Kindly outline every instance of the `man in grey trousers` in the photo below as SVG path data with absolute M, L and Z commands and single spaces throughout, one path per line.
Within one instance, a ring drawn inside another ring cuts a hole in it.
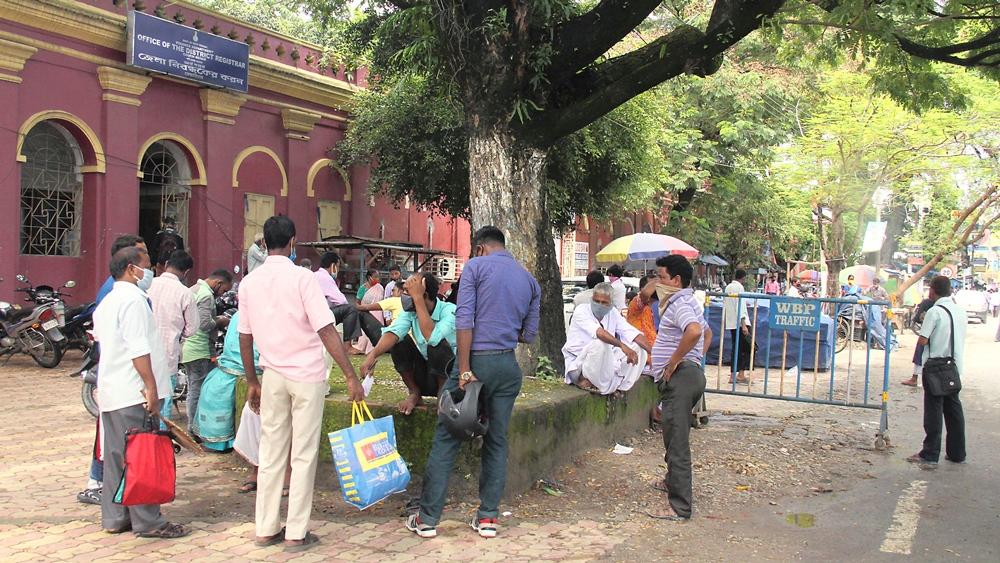
M 153 278 L 149 255 L 137 246 L 120 249 L 112 258 L 109 269 L 114 281 L 114 287 L 97 308 L 93 316 L 96 337 L 101 347 L 100 385 L 97 391 L 103 425 L 104 485 L 106 493 L 101 496 L 102 528 L 111 535 L 133 530 L 138 536 L 165 539 L 184 537 L 191 532 L 187 528 L 167 521 L 161 514 L 159 505 L 124 506 L 113 502 L 123 476 L 125 441 L 125 433 L 130 430 L 149 426 L 149 417 L 155 416 L 172 390 L 166 355 L 146 290 Z

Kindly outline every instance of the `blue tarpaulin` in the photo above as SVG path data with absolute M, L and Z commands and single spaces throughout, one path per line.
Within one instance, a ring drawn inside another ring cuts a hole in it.
M 784 337 L 784 329 L 770 329 L 770 300 L 759 298 L 756 321 L 756 341 L 758 348 L 754 355 L 754 366 L 764 367 L 769 363 L 770 368 L 781 368 Z M 799 364 L 800 338 L 801 336 L 802 370 L 813 370 L 816 365 L 816 331 L 803 331 L 789 328 L 787 352 L 785 362 L 786 368 Z M 722 309 L 721 302 L 711 304 L 706 310 L 706 319 L 713 333 L 713 339 L 706 358 L 706 366 L 718 365 L 720 338 L 725 337 L 724 363 L 728 363 L 732 356 L 731 337 L 721 329 Z M 835 341 L 835 324 L 832 318 L 822 314 L 821 321 L 819 356 L 819 369 L 828 370 L 831 364 Z M 753 299 L 744 299 L 743 303 L 747 307 L 750 320 L 754 320 Z M 770 338 L 770 354 L 768 354 L 768 342 Z

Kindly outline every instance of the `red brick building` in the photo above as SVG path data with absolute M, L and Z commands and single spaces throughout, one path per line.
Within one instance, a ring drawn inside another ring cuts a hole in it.
M 106 277 L 110 246 L 116 235 L 129 232 L 152 238 L 163 216 L 174 216 L 196 263 L 194 275 L 203 276 L 215 268 L 246 264 L 244 254 L 263 220 L 277 212 L 295 220 L 300 242 L 340 233 L 416 243 L 469 256 L 469 225 L 410 207 L 398 209 L 367 194 L 368 170 L 336 168 L 332 149 L 344 136 L 352 95 L 365 85 L 363 74 L 353 77 L 342 68 L 320 67 L 320 47 L 234 19 L 181 0 L 150 7 L 121 0 L 0 0 L 0 279 L 0 300 L 15 302 L 16 274 L 26 274 L 33 284 L 60 285 L 70 279 L 77 281 L 73 302 L 89 301 Z M 126 9 L 135 6 L 202 32 L 226 36 L 250 45 L 249 91 L 244 94 L 204 86 L 182 79 L 149 73 L 126 64 Z M 316 258 L 311 250 L 301 249 L 298 256 Z

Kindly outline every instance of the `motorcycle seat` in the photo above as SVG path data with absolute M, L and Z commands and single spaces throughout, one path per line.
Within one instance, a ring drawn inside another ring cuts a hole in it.
M 90 307 L 94 306 L 92 302 L 87 304 L 79 305 L 68 309 L 65 314 L 65 319 L 70 320 L 87 311 Z
M 6 312 L 5 316 L 8 321 L 12 323 L 20 321 L 22 319 L 29 317 L 32 313 L 34 309 L 33 307 L 26 307 L 19 309 L 11 309 Z

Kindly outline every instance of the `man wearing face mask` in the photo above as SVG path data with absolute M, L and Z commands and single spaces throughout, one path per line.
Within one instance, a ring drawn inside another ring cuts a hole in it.
M 214 354 L 217 329 L 229 326 L 230 319 L 223 316 L 216 317 L 215 299 L 231 289 L 233 284 L 233 277 L 231 272 L 225 269 L 217 269 L 207 278 L 199 281 L 189 289 L 195 295 L 200 321 L 199 330 L 183 344 L 182 362 L 188 375 L 188 392 L 186 402 L 186 410 L 188 414 L 188 431 L 196 436 L 195 419 L 202 384 L 212 368 L 211 360 Z
M 154 313 L 167 357 L 167 369 L 172 385 L 176 385 L 176 378 L 183 342 L 196 334 L 200 325 L 199 313 L 195 296 L 182 282 L 193 267 L 194 261 L 188 252 L 176 249 L 169 257 L 166 263 L 164 273 L 154 279 L 147 293 Z M 171 418 L 173 393 L 164 397 L 163 415 L 167 420 Z
M 138 286 L 140 280 L 152 280 L 149 255 L 136 247 L 126 247 L 114 255 L 109 266 L 110 273 L 115 280 L 114 287 L 94 312 L 94 331 L 101 347 L 101 366 L 98 399 L 103 427 L 104 480 L 110 494 L 101 495 L 102 527 L 109 534 L 119 534 L 132 530 L 139 536 L 166 539 L 186 536 L 191 531 L 183 526 L 169 523 L 161 514 L 159 505 L 124 506 L 113 502 L 114 493 L 121 483 L 124 464 L 125 434 L 129 430 L 146 426 L 148 418 L 154 416 L 162 407 L 164 397 L 172 393 L 165 353 L 154 315 L 147 296 Z
M 705 320 L 701 307 L 690 286 L 694 270 L 686 258 L 677 254 L 656 259 L 658 271 L 657 289 L 660 299 L 661 320 L 653 350 L 653 375 L 661 395 L 662 407 L 662 431 L 666 453 L 667 476 L 650 484 L 655 489 L 668 494 L 668 504 L 649 510 L 648 515 L 653 518 L 669 520 L 689 519 L 692 514 L 692 477 L 690 443 L 691 412 L 704 393 L 706 380 L 702 365 L 702 357 L 712 340 L 712 332 Z
M 574 310 L 567 333 L 567 341 L 562 349 L 566 367 L 565 382 L 589 391 L 602 394 L 613 394 L 631 389 L 641 374 L 651 349 L 648 339 L 615 310 L 613 301 L 614 288 L 606 281 L 595 286 L 589 307 L 581 306 Z
M 437 396 L 447 377 L 446 367 L 455 356 L 454 349 L 456 342 L 455 315 L 455 305 L 438 299 L 439 282 L 433 275 L 417 273 L 410 276 L 403 285 L 401 300 L 403 311 L 391 325 L 385 328 L 377 346 L 369 353 L 361 367 L 361 372 L 366 374 L 379 356 L 390 351 L 394 366 L 409 390 L 408 398 L 397 405 L 398 412 L 409 415 L 415 407 L 422 404 L 422 396 Z
M 100 453 L 100 430 L 98 429 L 95 438 L 94 455 L 92 459 L 87 488 L 77 494 L 77 500 L 82 503 L 99 505 L 101 501 L 103 474 L 103 458 Z M 114 257 L 121 249 L 129 247 L 137 247 L 146 252 L 146 246 L 143 238 L 132 234 L 124 234 L 117 237 L 111 247 L 111 256 Z M 100 304 L 103 300 L 113 289 L 115 280 L 113 276 L 109 276 L 98 292 L 95 299 L 95 307 Z
M 335 281 L 339 273 L 340 255 L 331 251 L 324 254 L 321 258 L 320 267 L 314 274 L 319 282 L 321 290 L 325 296 L 329 307 L 335 318 L 337 323 L 342 323 L 343 338 L 345 349 L 349 355 L 358 355 L 363 353 L 349 343 L 360 338 L 362 333 L 357 306 L 348 303 L 347 299 L 340 289 Z

